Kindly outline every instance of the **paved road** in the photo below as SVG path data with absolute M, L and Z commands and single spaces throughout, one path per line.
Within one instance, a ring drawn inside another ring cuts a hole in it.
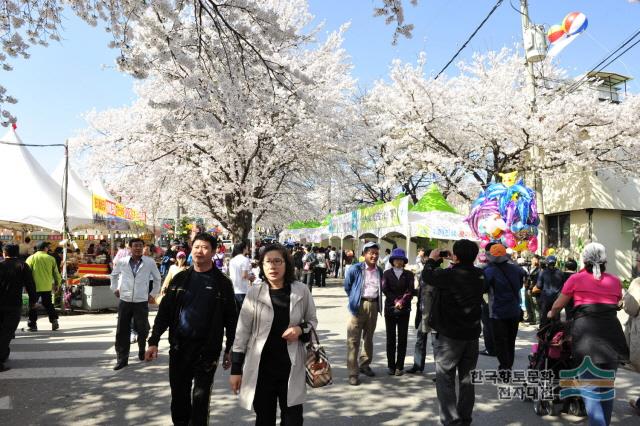
M 0 425 L 170 425 L 167 342 L 162 340 L 160 358 L 154 363 L 138 362 L 133 350 L 129 366 L 118 372 L 112 371 L 115 356 L 114 345 L 116 314 L 97 314 L 61 317 L 61 329 L 55 332 L 48 331 L 46 317 L 39 320 L 41 332 L 33 333 L 17 332 L 9 365 L 13 369 L 0 375 Z M 438 424 L 438 413 L 435 387 L 433 381 L 433 359 L 429 350 L 428 373 L 422 376 L 389 377 L 385 373 L 384 321 L 380 318 L 376 334 L 374 370 L 379 374 L 371 379 L 365 377 L 361 386 L 353 387 L 347 384 L 346 361 L 346 297 L 336 281 L 327 288 L 313 290 L 318 310 L 320 338 L 327 349 L 334 367 L 335 385 L 310 391 L 305 406 L 305 423 L 311 425 L 361 425 L 382 424 L 389 425 Z M 498 400 L 496 387 L 490 385 L 478 385 L 473 424 L 484 425 L 543 425 L 586 424 L 582 419 L 564 414 L 559 417 L 537 417 L 530 403 Z M 227 373 L 219 370 L 216 374 L 211 404 L 211 423 L 224 425 L 251 424 L 254 419 L 253 414 L 238 407 L 236 399 L 228 390 Z M 616 384 L 616 397 L 613 424 L 640 425 L 640 418 L 633 416 L 626 404 L 629 397 L 640 396 L 640 375 L 621 369 Z M 516 366 L 524 368 L 534 334 L 533 328 L 523 327 L 518 336 Z M 496 368 L 495 358 L 480 357 L 479 368 Z M 411 327 L 407 364 L 411 366 L 415 333 Z

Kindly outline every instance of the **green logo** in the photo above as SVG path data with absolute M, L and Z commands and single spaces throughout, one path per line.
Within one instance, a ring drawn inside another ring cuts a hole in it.
M 560 370 L 560 385 L 562 388 L 559 395 L 561 399 L 578 396 L 601 401 L 615 399 L 615 393 L 614 385 L 615 377 L 615 370 L 605 370 L 594 365 L 590 357 L 586 356 L 577 368 L 570 370 Z M 608 388 L 605 390 L 598 390 L 598 388 Z

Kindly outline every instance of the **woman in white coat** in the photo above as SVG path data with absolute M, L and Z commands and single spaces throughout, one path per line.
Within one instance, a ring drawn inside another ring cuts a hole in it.
M 311 326 L 316 327 L 317 320 L 314 302 L 306 285 L 295 280 L 293 260 L 284 246 L 274 244 L 265 247 L 259 262 L 261 283 L 251 287 L 244 301 L 239 317 L 232 351 L 232 369 L 230 379 L 231 390 L 235 393 L 240 393 L 241 406 L 256 411 L 256 425 L 275 425 L 277 406 L 279 402 L 282 425 L 299 425 L 303 423 L 302 405 L 305 399 L 306 388 L 305 379 L 305 351 L 303 342 L 308 340 Z

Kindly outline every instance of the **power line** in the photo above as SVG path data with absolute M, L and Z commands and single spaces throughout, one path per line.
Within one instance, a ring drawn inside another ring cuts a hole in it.
M 0 144 L 16 146 L 35 147 L 66 147 L 66 145 L 64 144 L 30 144 L 18 143 L 10 142 L 0 141 Z
M 498 0 L 489 13 L 464 43 L 447 63 L 438 73 L 433 80 L 437 79 L 449 66 L 466 47 L 473 38 L 477 33 L 484 25 L 492 15 L 503 2 L 503 0 Z

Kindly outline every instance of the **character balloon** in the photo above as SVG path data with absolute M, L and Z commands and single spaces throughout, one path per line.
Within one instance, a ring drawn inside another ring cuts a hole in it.
M 500 242 L 509 248 L 519 251 L 537 249 L 537 234 L 539 221 L 534 191 L 524 185 L 523 179 L 517 180 L 516 172 L 500 174 L 503 182 L 491 184 L 483 191 L 473 203 L 469 216 L 465 219 L 476 236 L 480 239 L 483 248 L 491 241 Z

